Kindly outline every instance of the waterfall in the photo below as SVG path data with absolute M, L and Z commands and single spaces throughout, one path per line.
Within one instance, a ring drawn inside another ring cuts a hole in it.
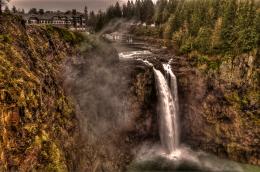
M 157 94 L 159 102 L 158 103 L 159 125 L 160 139 L 163 147 L 168 154 L 172 153 L 178 148 L 179 142 L 178 116 L 179 107 L 178 100 L 178 94 L 177 81 L 176 77 L 172 71 L 170 64 L 163 64 L 163 66 L 165 73 L 165 77 L 162 73 L 162 72 L 154 68 L 154 67 L 151 63 L 146 60 L 142 60 L 146 65 L 151 66 L 153 67 L 156 83 Z M 140 60 L 142 59 L 137 59 Z
M 175 145 L 178 146 L 179 144 L 179 129 L 178 125 L 179 119 L 179 108 L 178 91 L 177 79 L 176 77 L 172 70 L 170 63 L 171 61 L 167 64 L 163 64 L 163 67 L 165 71 L 165 77 L 169 86 L 170 90 L 171 90 L 171 94 L 173 98 L 175 110 L 173 114 L 172 114 L 174 119 L 174 123 L 175 137 Z
M 174 101 L 175 104 L 177 117 L 178 117 L 179 109 L 178 91 L 177 79 L 173 72 L 172 71 L 170 64 L 163 64 L 163 68 L 164 68 L 167 81 L 169 86 L 171 90 Z
M 158 110 L 160 114 L 159 118 L 160 122 L 159 124 L 160 128 L 159 127 L 160 133 L 160 138 L 163 146 L 167 153 L 172 153 L 178 146 L 179 141 L 178 137 L 178 124 L 177 120 L 178 112 L 178 96 L 176 87 L 177 87 L 176 77 L 175 76 L 168 65 L 164 65 L 165 73 L 166 71 L 166 76 L 164 77 L 162 73 L 158 70 L 154 69 L 155 76 L 156 80 L 156 85 L 158 93 L 159 105 Z

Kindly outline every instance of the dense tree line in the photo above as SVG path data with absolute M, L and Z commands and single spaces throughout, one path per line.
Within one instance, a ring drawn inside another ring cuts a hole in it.
M 260 13 L 259 2 L 255 2 L 254 0 L 245 0 L 241 1 L 237 0 L 192 0 L 188 1 L 174 0 L 167 1 L 163 0 L 159 0 L 157 4 L 164 3 L 167 7 L 163 11 L 159 10 L 159 14 L 154 17 L 157 24 L 163 24 L 164 38 L 173 40 L 174 43 L 184 52 L 189 52 L 193 50 L 196 50 L 203 53 L 228 53 L 237 54 L 251 51 L 259 46 L 258 42 L 260 33 L 257 29 L 259 24 L 259 17 Z M 167 16 L 168 20 L 166 21 L 163 16 Z M 157 8 L 161 8 L 159 5 Z
M 257 0 L 158 0 L 155 5 L 152 0 L 138 0 L 134 1 L 129 1 L 121 7 L 118 3 L 108 8 L 106 12 L 100 12 L 96 14 L 92 12 L 89 23 L 91 25 L 98 31 L 108 22 L 115 18 L 121 18 L 134 19 L 149 25 L 153 23 L 157 26 L 152 29 L 154 33 L 150 34 L 165 39 L 170 40 L 184 53 L 195 50 L 204 53 L 212 54 L 221 53 L 228 53 L 237 54 L 251 51 L 259 46 L 260 24 L 260 2 Z M 150 29 L 148 25 L 142 28 L 145 34 Z
M 130 0 L 125 4 L 121 5 L 117 2 L 115 5 L 111 5 L 105 12 L 100 11 L 95 14 L 92 10 L 89 15 L 89 22 L 88 20 L 89 25 L 93 27 L 95 31 L 98 31 L 102 29 L 104 25 L 105 25 L 111 21 L 111 20 L 120 18 L 133 19 L 149 24 L 153 23 L 155 10 L 155 6 L 152 0 L 142 0 L 130 1 Z
M 189 52 L 195 50 L 204 53 L 230 53 L 234 54 L 252 51 L 260 45 L 260 0 L 158 0 L 155 5 L 152 0 L 127 0 L 129 1 L 121 6 L 118 2 L 114 5 L 108 7 L 106 11 L 100 11 L 96 13 L 92 11 L 88 12 L 87 8 L 84 9 L 84 14 L 86 17 L 88 26 L 93 28 L 94 31 L 99 31 L 108 23 L 112 20 L 120 18 L 133 19 L 149 25 L 142 28 L 143 32 L 142 36 L 147 33 L 150 35 L 169 40 L 183 52 Z M 34 14 L 41 14 L 48 13 L 42 9 L 38 10 L 34 8 L 28 12 Z M 76 10 L 64 12 L 67 14 L 78 14 Z M 0 0 L 1 5 L 9 0 Z M 17 11 L 15 7 L 11 10 L 14 12 Z M 155 23 L 156 27 L 148 26 Z
M 204 53 L 212 54 L 221 53 L 227 53 L 238 54 L 251 51 L 259 46 L 260 8 L 259 1 L 249 0 L 174 0 L 158 0 L 155 9 L 154 21 L 156 24 L 163 34 L 158 36 L 173 41 L 180 49 L 184 53 L 195 50 Z

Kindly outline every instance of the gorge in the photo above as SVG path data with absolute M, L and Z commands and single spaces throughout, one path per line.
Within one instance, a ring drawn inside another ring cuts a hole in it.
M 138 39 L 130 43 L 115 43 L 89 35 L 88 36 L 49 26 L 25 26 L 21 19 L 10 15 L 6 18 L 0 17 L 1 24 L 0 29 L 3 40 L 0 44 L 1 69 L 0 78 L 1 82 L 0 151 L 0 171 L 91 171 L 96 172 L 133 171 L 238 171 L 253 172 L 259 170 L 259 120 L 257 113 L 259 106 L 258 92 L 259 88 L 259 80 L 258 76 L 259 61 L 258 54 L 244 54 L 235 59 L 228 58 L 219 64 L 217 60 L 213 59 L 179 56 L 161 45 Z

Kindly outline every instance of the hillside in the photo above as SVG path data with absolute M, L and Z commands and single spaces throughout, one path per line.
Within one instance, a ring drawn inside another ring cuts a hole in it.
M 75 133 L 77 129 L 77 122 L 74 107 L 70 100 L 66 95 L 62 86 L 62 80 L 60 76 L 62 63 L 65 59 L 75 55 L 77 44 L 82 40 L 81 36 L 69 32 L 61 29 L 50 27 L 25 26 L 23 21 L 20 18 L 9 15 L 1 15 L 0 20 L 0 108 L 1 106 L 0 119 L 0 171 L 18 170 L 21 171 L 37 170 L 50 171 L 67 171 L 73 167 L 73 150 L 75 147 Z

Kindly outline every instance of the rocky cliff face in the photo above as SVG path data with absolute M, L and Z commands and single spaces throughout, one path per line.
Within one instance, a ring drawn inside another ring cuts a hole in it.
M 131 150 L 141 142 L 158 140 L 158 135 L 156 121 L 156 101 L 153 71 L 140 62 L 120 62 L 116 51 L 107 45 L 92 38 L 85 38 L 83 42 L 83 36 L 65 30 L 48 26 L 25 26 L 21 18 L 3 14 L 0 18 L 0 105 L 0 171 L 112 171 L 123 171 L 133 158 L 134 154 Z
M 259 127 L 260 123 L 259 118 L 259 55 L 253 53 L 243 55 L 233 58 L 228 58 L 221 57 L 213 59 L 208 57 L 190 57 L 188 61 L 180 59 L 173 66 L 178 77 L 180 94 L 180 102 L 182 111 L 181 115 L 182 133 L 182 141 L 197 149 L 201 149 L 215 154 L 219 156 L 246 163 L 255 164 L 260 165 L 260 160 L 258 147 L 259 141 Z
M 75 147 L 75 142 L 76 120 L 74 107 L 66 95 L 62 86 L 62 80 L 60 76 L 62 62 L 65 58 L 75 54 L 76 43 L 80 41 L 81 37 L 61 29 L 49 27 L 25 26 L 23 21 L 18 17 L 7 15 L 1 15 L 0 18 L 0 112 L 0 171 L 29 171 L 33 170 L 48 171 L 67 171 L 73 167 L 73 150 Z
M 74 33 L 61 29 L 50 27 L 25 26 L 23 22 L 18 18 L 10 16 L 0 16 L 0 24 L 0 156 L 0 171 L 28 171 L 32 170 L 49 171 L 124 171 L 126 166 L 133 160 L 134 154 L 132 150 L 145 141 L 154 142 L 159 142 L 156 109 L 156 100 L 153 70 L 142 63 L 137 61 L 119 61 L 117 53 L 113 48 L 108 45 L 91 40 L 86 40 L 80 50 L 76 46 L 82 41 L 82 37 Z M 172 66 L 178 79 L 181 115 L 182 134 L 182 142 L 186 143 L 196 149 L 202 149 L 220 156 L 239 161 L 254 164 L 260 164 L 258 148 L 259 140 L 259 72 L 259 54 L 254 53 L 233 58 L 194 56 L 187 58 L 170 57 L 168 53 L 157 52 L 150 60 L 155 65 L 157 69 L 161 69 L 161 63 L 173 58 Z
M 77 115 L 80 122 L 80 140 L 78 143 L 77 166 L 76 171 L 92 171 L 96 172 L 103 171 L 124 171 L 127 165 L 132 161 L 134 154 L 131 150 L 143 141 L 147 140 L 152 141 L 159 135 L 153 130 L 157 130 L 156 119 L 156 98 L 154 89 L 154 77 L 151 68 L 146 67 L 142 62 L 130 61 L 119 61 L 117 52 L 111 46 L 97 41 L 96 47 L 83 53 L 81 57 L 76 60 L 67 62 L 68 67 L 65 76 L 66 80 L 65 84 L 68 91 L 72 96 L 77 107 Z

